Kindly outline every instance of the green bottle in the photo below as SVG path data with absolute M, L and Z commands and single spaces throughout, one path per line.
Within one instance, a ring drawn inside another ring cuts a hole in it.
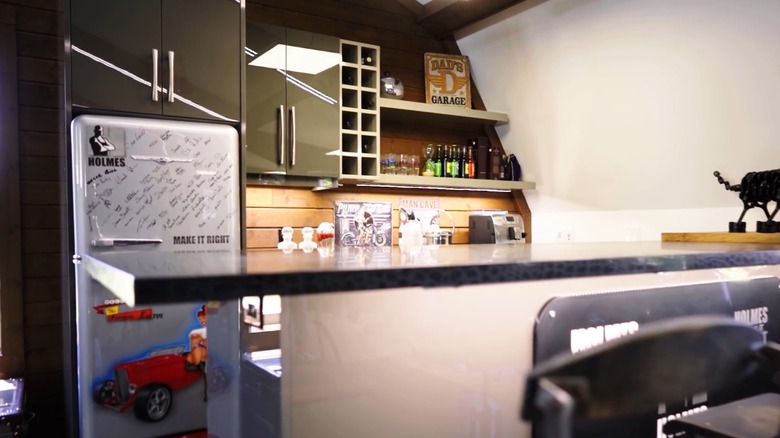
M 449 148 L 445 144 L 443 148 L 444 154 L 442 161 L 442 177 L 451 177 L 451 161 L 449 153 Z
M 452 144 L 451 149 L 450 159 L 451 163 L 450 165 L 451 169 L 450 176 L 454 178 L 460 177 L 460 161 L 459 150 L 457 145 Z
M 424 151 L 426 156 L 425 168 L 423 174 L 425 176 L 435 176 L 435 158 L 434 154 L 435 152 L 434 148 L 432 144 L 428 144 Z
M 434 164 L 434 177 L 442 177 L 443 175 L 442 170 L 443 172 L 443 163 L 442 146 L 440 143 L 437 147 Z

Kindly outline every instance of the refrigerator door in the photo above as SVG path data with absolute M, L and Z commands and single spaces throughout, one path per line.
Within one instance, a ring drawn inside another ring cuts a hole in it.
M 75 253 L 110 251 L 192 251 L 236 250 L 240 248 L 238 133 L 233 127 L 210 124 L 99 116 L 78 116 L 72 123 L 74 222 Z M 154 437 L 206 428 L 205 364 L 207 345 L 206 321 L 209 308 L 203 303 L 179 304 L 129 308 L 77 268 L 75 299 L 77 330 L 78 383 L 81 437 Z

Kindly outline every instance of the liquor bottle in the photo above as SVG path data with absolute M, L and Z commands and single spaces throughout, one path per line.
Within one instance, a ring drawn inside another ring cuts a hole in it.
M 372 65 L 372 62 L 373 60 L 371 56 L 365 56 L 361 58 L 361 64 L 366 65 Z
M 342 78 L 342 83 L 348 85 L 354 85 L 355 83 L 355 78 L 353 73 L 351 72 L 345 72 Z
M 476 167 L 474 159 L 474 151 L 472 147 L 467 147 L 467 159 L 466 163 L 467 175 L 466 177 L 470 179 L 474 179 L 475 175 Z
M 438 144 L 434 160 L 434 177 L 443 177 L 442 171 L 443 167 L 442 166 L 442 158 L 443 154 L 442 149 L 442 144 Z
M 489 179 L 490 156 L 489 153 L 489 141 L 487 137 L 477 137 L 474 139 L 476 168 L 475 177 L 478 179 Z
M 460 177 L 460 162 L 459 149 L 457 145 L 453 144 L 451 147 L 451 155 L 450 159 L 451 163 L 451 177 L 456 178 Z
M 468 160 L 469 154 L 469 147 L 464 145 L 462 148 L 462 163 L 461 167 L 462 173 L 462 178 L 468 178 L 469 170 L 469 165 L 470 165 Z
M 451 163 L 449 153 L 449 147 L 445 144 L 443 148 L 442 169 L 442 177 L 451 177 Z
M 488 174 L 489 174 L 488 179 L 496 180 L 500 179 L 500 152 L 498 147 L 492 146 L 490 149 L 489 160 L 490 162 Z
M 352 129 L 352 122 L 349 115 L 350 114 L 344 113 L 342 117 L 343 121 L 342 120 L 342 125 L 343 129 L 348 129 L 346 130 Z
M 467 178 L 466 161 L 466 147 L 465 145 L 460 148 L 459 155 L 459 172 L 458 177 L 461 178 Z
M 499 180 L 506 180 L 506 169 L 507 157 L 505 154 L 501 154 L 499 158 Z

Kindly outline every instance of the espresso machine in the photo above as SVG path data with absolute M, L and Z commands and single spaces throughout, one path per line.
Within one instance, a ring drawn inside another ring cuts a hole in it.
M 482 243 L 505 244 L 525 243 L 525 236 L 523 221 L 519 214 L 509 214 L 504 213 L 500 214 L 469 215 L 469 243 L 477 244 Z

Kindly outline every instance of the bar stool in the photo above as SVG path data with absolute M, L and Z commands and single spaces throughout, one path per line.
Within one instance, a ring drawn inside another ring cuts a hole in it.
M 680 402 L 694 394 L 724 389 L 755 373 L 761 361 L 769 362 L 780 371 L 780 344 L 764 343 L 763 335 L 753 328 L 725 317 L 698 316 L 672 319 L 649 324 L 633 335 L 611 341 L 576 355 L 562 354 L 536 366 L 527 378 L 521 415 L 523 419 L 536 422 L 541 438 L 570 438 L 573 419 L 601 420 L 639 414 L 657 409 L 658 404 Z M 755 401 L 770 409 L 767 414 L 780 417 L 780 403 L 772 406 L 773 400 L 768 397 Z M 702 435 L 703 431 L 696 431 L 675 423 L 676 430 L 689 432 L 696 436 L 741 436 L 737 435 Z M 728 411 L 728 404 L 705 411 L 709 416 Z M 684 419 L 689 422 L 702 414 L 695 414 Z M 775 435 L 764 436 L 780 436 L 780 430 L 775 430 Z M 768 421 L 766 427 L 774 427 Z
M 715 407 L 695 415 L 674 420 L 665 425 L 664 434 L 686 433 L 682 436 L 722 438 L 780 438 L 780 394 L 772 393 L 767 393 Z

